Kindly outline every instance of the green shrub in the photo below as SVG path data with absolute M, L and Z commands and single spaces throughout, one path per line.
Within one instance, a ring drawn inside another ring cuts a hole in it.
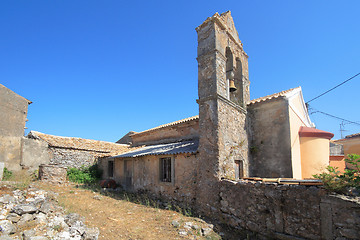
M 3 176 L 2 180 L 4 181 L 8 181 L 11 177 L 13 174 L 13 172 L 9 170 L 5 167 L 3 170 Z
M 354 188 L 360 191 L 360 155 L 354 154 L 349 154 L 345 161 L 347 163 L 352 167 L 350 168 L 346 168 L 343 174 L 335 168 L 330 166 L 327 167 L 327 171 L 320 174 L 314 175 L 312 176 L 319 179 L 323 182 L 324 186 L 327 190 L 339 193 L 345 193 L 350 188 Z
M 99 169 L 97 165 L 94 165 L 90 167 L 86 167 L 82 166 L 81 168 L 70 168 L 67 172 L 67 174 L 69 181 L 77 183 L 85 184 L 89 184 L 96 183 L 101 177 L 102 173 L 100 169 Z

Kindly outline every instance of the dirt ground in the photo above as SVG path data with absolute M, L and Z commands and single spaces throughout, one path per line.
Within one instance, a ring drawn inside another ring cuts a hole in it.
M 141 204 L 137 204 L 125 199 L 126 200 L 117 199 L 116 195 L 106 196 L 95 190 L 81 188 L 74 185 L 62 186 L 43 184 L 39 183 L 38 187 L 55 192 L 59 194 L 57 198 L 60 205 L 69 213 L 74 212 L 78 213 L 85 218 L 86 225 L 90 227 L 98 227 L 100 231 L 99 240 L 122 239 L 165 239 L 221 239 L 220 235 L 214 232 L 207 236 L 201 236 L 200 230 L 189 229 L 186 236 L 181 236 L 179 232 L 183 227 L 186 222 L 192 222 L 201 227 L 206 227 L 209 225 L 199 218 L 189 217 L 175 211 L 162 209 Z M 171 224 L 174 220 L 181 224 L 179 227 L 175 227 Z

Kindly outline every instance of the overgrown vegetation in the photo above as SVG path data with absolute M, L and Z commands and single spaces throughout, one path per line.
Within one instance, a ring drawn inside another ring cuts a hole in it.
M 349 154 L 345 161 L 349 167 L 345 169 L 344 174 L 337 170 L 339 168 L 328 166 L 327 171 L 320 174 L 314 175 L 312 176 L 318 179 L 322 180 L 325 188 L 330 191 L 346 194 L 352 189 L 357 189 L 355 190 L 360 191 L 360 155 L 354 154 Z
M 67 172 L 67 176 L 69 180 L 69 181 L 82 184 L 93 184 L 99 181 L 101 177 L 102 173 L 97 164 L 92 166 L 88 167 L 83 166 L 80 168 L 70 168 Z
M 3 176 L 2 180 L 5 181 L 6 181 L 10 180 L 11 176 L 12 178 L 13 172 L 9 170 L 5 167 L 3 170 Z

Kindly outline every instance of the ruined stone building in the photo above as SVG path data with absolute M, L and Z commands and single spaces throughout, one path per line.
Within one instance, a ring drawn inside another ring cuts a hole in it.
M 19 170 L 20 168 L 22 152 L 22 147 L 24 143 L 24 131 L 27 118 L 28 105 L 31 104 L 31 101 L 17 94 L 4 86 L 0 84 L 0 162 L 4 163 L 8 169 L 15 170 Z
M 85 139 L 55 136 L 34 131 L 32 131 L 24 138 L 24 131 L 27 118 L 28 106 L 32 102 L 17 94 L 0 84 L 0 177 L 4 166 L 12 171 L 18 171 L 24 169 L 30 171 L 34 171 L 38 169 L 39 165 L 44 164 L 54 164 L 67 167 L 74 167 L 89 166 L 97 163 L 98 159 L 119 154 L 128 151 L 130 147 L 129 145 Z
M 0 161 L 5 161 L 5 165 L 29 168 L 35 168 L 42 163 L 50 163 L 68 167 L 88 166 L 98 162 L 104 171 L 103 178 L 113 179 L 126 190 L 144 191 L 194 207 L 201 214 L 238 228 L 245 229 L 276 239 L 360 239 L 360 204 L 355 201 L 327 195 L 324 189 L 308 185 L 306 180 L 298 180 L 295 185 L 284 184 L 279 181 L 269 183 L 265 181 L 260 182 L 248 181 L 246 177 L 277 178 L 287 178 L 290 182 L 294 179 L 304 179 L 322 171 L 329 163 L 329 141 L 334 134 L 316 129 L 310 119 L 304 102 L 301 86 L 250 101 L 250 83 L 248 69 L 248 57 L 240 40 L 230 12 L 226 12 L 220 15 L 217 13 L 207 19 L 196 29 L 198 36 L 198 95 L 199 115 L 166 124 L 140 132 L 130 132 L 115 143 L 68 137 L 62 137 L 31 131 L 27 138 L 22 137 L 25 122 L 27 105 L 29 101 L 0 86 L 0 112 L 10 112 L 5 124 L 0 123 Z M 12 113 L 19 121 L 12 130 L 11 122 Z M 6 100 L 1 100 L 5 95 L 1 92 L 6 92 Z M 357 135 L 349 139 L 357 140 Z
M 301 86 L 278 93 L 256 99 L 250 100 L 248 64 L 248 56 L 244 50 L 230 13 L 226 12 L 220 15 L 216 14 L 209 18 L 196 29 L 198 36 L 198 93 L 199 115 L 164 125 L 138 133 L 130 132 L 118 141 L 131 145 L 143 147 L 107 159 L 102 163 L 106 171 L 103 178 L 113 178 L 127 189 L 144 190 L 190 203 L 209 204 L 213 196 L 209 193 L 209 189 L 213 189 L 221 178 L 234 180 L 244 177 L 293 178 L 301 179 L 310 178 L 313 174 L 321 172 L 329 163 L 329 140 L 334 134 L 315 129 L 310 119 L 303 98 Z
M 47 134 L 35 131 L 31 131 L 27 136 L 28 140 L 36 144 L 36 147 L 32 146 L 32 150 L 24 151 L 28 153 L 26 157 L 27 166 L 37 168 L 39 164 L 51 164 L 71 168 L 89 167 L 97 163 L 102 158 L 115 155 L 129 151 L 129 145 L 123 144 L 118 144 L 110 142 L 71 137 L 64 137 Z M 27 156 L 30 154 L 36 154 L 36 161 L 34 164 L 30 164 L 31 160 L 35 156 Z

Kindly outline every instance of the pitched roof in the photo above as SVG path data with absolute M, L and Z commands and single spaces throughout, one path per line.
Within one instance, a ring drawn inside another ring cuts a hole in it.
M 360 137 L 360 133 L 356 133 L 356 134 L 347 135 L 345 138 L 347 139 L 351 138 Z
M 171 155 L 183 153 L 195 153 L 197 152 L 199 143 L 198 140 L 189 140 L 191 141 L 187 141 L 172 143 L 155 145 L 147 146 L 140 148 L 136 150 L 132 151 L 117 156 L 111 157 L 114 158 L 128 158 L 133 157 L 133 158 L 142 156 L 151 155 Z
M 72 137 L 65 137 L 46 134 L 39 132 L 35 131 L 31 131 L 28 135 L 28 137 L 42 140 L 48 143 L 52 147 L 64 148 L 89 151 L 100 153 L 97 155 L 106 156 L 111 156 L 127 152 L 131 150 L 130 146 L 125 144 L 119 144 L 110 142 L 102 141 L 87 139 Z
M 133 131 L 131 131 L 129 132 L 117 141 L 116 142 L 116 143 L 121 144 L 130 144 L 132 141 L 131 137 L 129 136 L 137 133 Z
M 187 122 L 193 121 L 199 119 L 199 115 L 195 115 L 197 116 L 194 116 L 176 121 L 158 126 L 144 131 L 132 134 L 129 136 L 138 135 L 139 135 L 147 133 L 163 128 L 173 126 Z M 297 88 L 292 88 L 281 92 L 266 96 L 262 97 L 252 100 L 248 103 L 248 105 L 273 99 L 281 97 L 285 97 L 285 96 L 293 91 L 297 90 L 301 90 L 301 87 L 295 87 Z
M 0 87 L 5 89 L 9 92 L 18 96 L 19 97 L 20 97 L 28 102 L 29 105 L 33 102 L 16 93 L 10 89 L 5 86 L 1 84 L 0 83 Z
M 195 116 L 183 119 L 177 121 L 162 125 L 140 132 L 132 134 L 134 135 L 138 135 L 151 132 L 162 128 L 173 126 L 188 122 L 200 119 L 198 115 Z
M 297 88 L 293 88 L 283 91 L 262 97 L 255 99 L 251 100 L 248 104 L 248 105 L 253 104 L 270 100 L 275 99 L 280 97 L 284 97 L 291 92 L 295 90 L 298 90 L 302 88 L 300 87 L 295 87 Z

